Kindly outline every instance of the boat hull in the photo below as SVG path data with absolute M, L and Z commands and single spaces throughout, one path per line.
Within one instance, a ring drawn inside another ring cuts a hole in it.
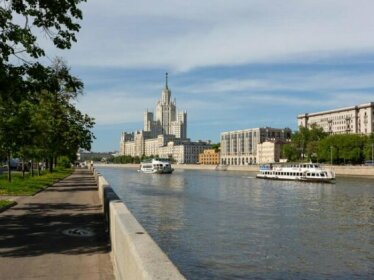
M 264 179 L 277 180 L 281 180 L 296 181 L 305 182 L 328 183 L 335 183 L 335 173 L 329 169 L 321 168 L 319 164 L 313 163 L 288 163 L 290 164 L 278 165 L 272 165 L 274 164 L 264 165 L 260 166 L 260 173 L 257 174 L 256 178 Z
M 256 178 L 261 179 L 273 180 L 286 181 L 294 181 L 303 182 L 322 183 L 335 183 L 335 178 L 309 178 L 297 177 L 293 178 L 289 177 L 277 177 L 260 175 L 256 175 Z
M 171 174 L 174 170 L 171 166 L 171 165 L 169 161 L 164 159 L 150 159 L 152 160 L 142 161 L 139 169 L 138 172 L 149 174 Z

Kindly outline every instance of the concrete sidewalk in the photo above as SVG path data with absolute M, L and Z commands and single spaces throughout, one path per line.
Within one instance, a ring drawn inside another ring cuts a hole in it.
M 113 274 L 108 237 L 104 225 L 104 218 L 98 196 L 97 188 L 94 178 L 87 169 L 77 169 L 74 174 L 33 197 L 28 197 L 18 201 L 18 205 L 0 214 L 0 279 L 114 279 Z

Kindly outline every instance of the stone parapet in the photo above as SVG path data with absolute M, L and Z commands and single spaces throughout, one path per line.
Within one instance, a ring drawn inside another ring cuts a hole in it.
M 104 177 L 93 168 L 94 174 L 98 184 L 99 195 L 107 221 L 108 228 L 110 233 L 111 245 L 112 250 L 111 255 L 115 275 L 116 279 L 141 279 L 180 280 L 184 280 L 185 278 L 135 218 L 124 203 L 120 200 Z

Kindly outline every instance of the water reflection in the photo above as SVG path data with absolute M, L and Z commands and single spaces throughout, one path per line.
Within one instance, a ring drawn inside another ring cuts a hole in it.
M 226 172 L 177 170 L 171 175 L 163 176 L 138 173 L 131 169 L 103 168 L 101 171 L 142 224 L 188 279 L 358 279 L 374 277 L 374 223 L 373 219 L 374 205 L 374 188 L 372 180 L 364 179 L 338 178 L 337 185 L 257 180 L 252 175 L 239 172 Z

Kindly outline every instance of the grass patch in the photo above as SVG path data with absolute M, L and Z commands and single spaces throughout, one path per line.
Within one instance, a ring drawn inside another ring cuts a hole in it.
M 1 209 L 10 205 L 13 204 L 13 201 L 5 200 L 0 200 L 0 209 Z
M 8 182 L 7 178 L 7 174 L 0 175 L 0 195 L 32 195 L 46 186 L 51 185 L 56 182 L 73 173 L 73 169 L 68 169 L 56 168 L 53 173 L 49 173 L 45 170 L 40 177 L 36 173 L 32 178 L 30 174 L 26 174 L 24 179 L 22 178 L 22 174 L 18 172 L 12 172 L 12 182 Z

